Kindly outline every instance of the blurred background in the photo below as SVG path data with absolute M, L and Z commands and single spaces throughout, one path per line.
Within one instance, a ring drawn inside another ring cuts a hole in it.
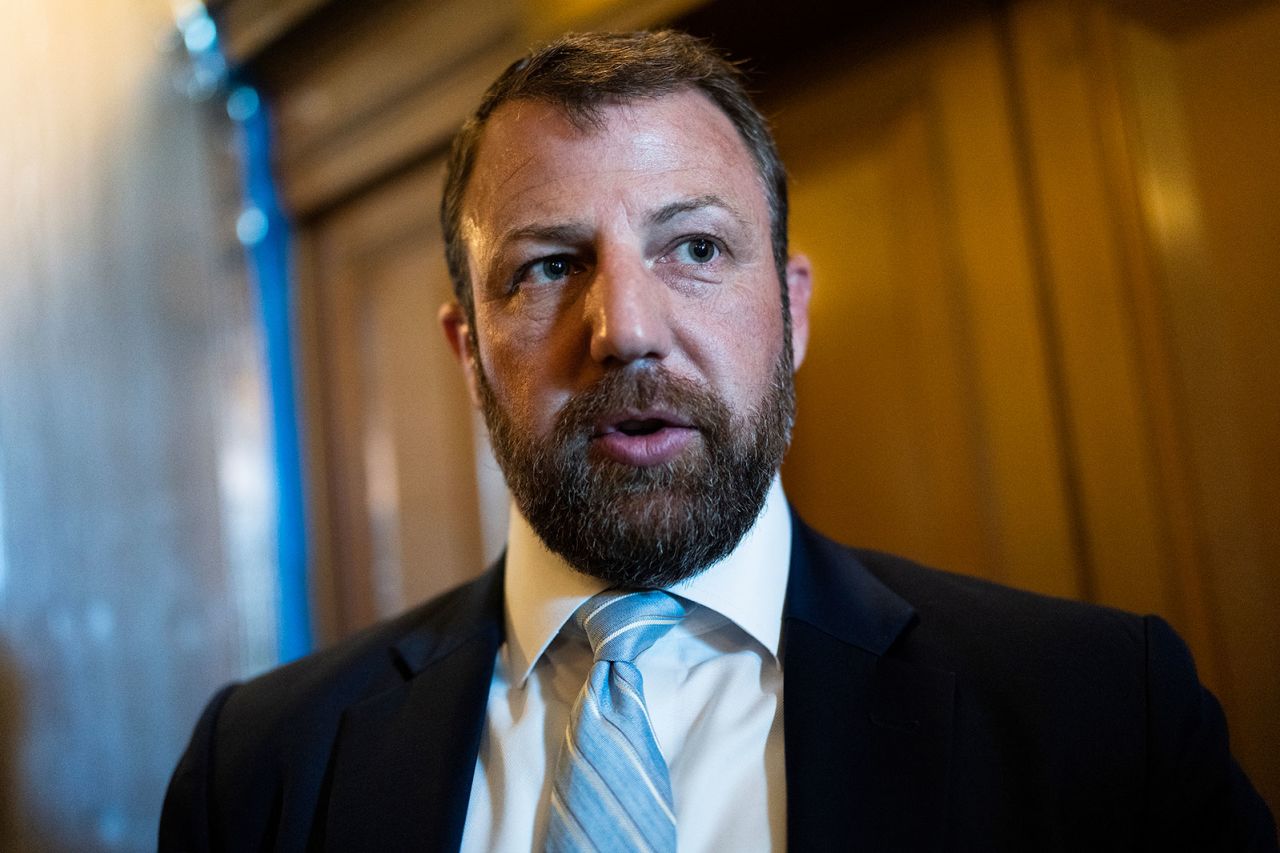
M 491 79 L 529 45 L 567 29 L 683 26 L 744 60 L 793 176 L 792 244 L 816 263 L 812 348 L 799 378 L 800 419 L 783 478 L 797 509 L 827 535 L 1030 589 L 1166 616 L 1192 645 L 1203 678 L 1226 706 L 1236 753 L 1275 811 L 1280 800 L 1280 158 L 1280 1 L 990 0 L 979 2 L 829 0 L 210 0 L 48 0 L 0 6 L 0 650 L 0 848 L 7 850 L 151 850 L 163 790 L 202 704 L 217 686 L 305 653 L 478 573 L 502 548 L 506 493 L 434 317 L 448 290 L 436 213 L 447 139 Z

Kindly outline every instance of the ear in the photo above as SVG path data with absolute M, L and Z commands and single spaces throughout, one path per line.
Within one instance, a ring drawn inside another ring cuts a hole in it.
M 476 355 L 471 346 L 471 329 L 464 310 L 457 302 L 450 301 L 441 306 L 438 313 L 438 318 L 446 340 L 461 365 L 467 385 L 469 395 L 473 405 L 477 408 L 481 407 L 478 385 Z
M 799 368 L 804 361 L 809 337 L 809 307 L 812 290 L 812 270 L 810 260 L 804 254 L 797 254 L 788 259 L 786 270 L 786 284 L 788 291 L 792 331 L 792 343 L 795 369 Z

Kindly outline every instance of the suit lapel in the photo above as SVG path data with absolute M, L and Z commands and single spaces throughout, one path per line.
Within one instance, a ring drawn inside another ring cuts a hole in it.
M 946 807 L 955 675 L 903 660 L 894 647 L 911 630 L 916 618 L 912 607 L 881 583 L 847 551 L 814 534 L 797 517 L 784 622 L 784 721 L 787 789 L 788 845 L 791 849 L 853 849 L 912 851 L 938 848 Z
M 344 713 L 331 762 L 322 848 L 345 851 L 425 850 L 456 850 L 460 843 L 483 726 L 496 653 L 501 640 L 501 568 L 466 600 L 438 609 L 436 617 L 404 638 L 393 650 L 394 662 L 406 677 L 403 683 L 352 706 Z
M 846 551 L 817 535 L 793 516 L 795 531 L 782 646 L 789 849 L 936 850 L 946 807 L 955 676 L 900 658 L 893 647 L 911 630 L 916 612 Z M 328 770 L 324 810 L 317 820 L 322 849 L 352 851 L 400 849 L 455 850 L 460 845 L 496 654 L 502 640 L 501 565 L 463 599 L 447 601 L 390 651 L 404 681 L 349 708 L 344 714 Z

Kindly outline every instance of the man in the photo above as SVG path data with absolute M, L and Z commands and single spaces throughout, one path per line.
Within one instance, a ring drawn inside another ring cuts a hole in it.
M 1277 849 L 1271 816 L 1230 756 L 1220 709 L 1199 684 L 1184 646 L 1163 621 L 1033 596 L 829 543 L 788 511 L 777 476 L 793 419 L 792 373 L 805 357 L 810 264 L 787 253 L 785 179 L 769 133 L 732 67 L 700 43 L 678 33 L 569 36 L 514 64 L 494 85 L 454 143 L 441 215 L 456 300 L 440 313 L 514 497 L 507 555 L 482 578 L 329 650 L 218 694 L 206 710 L 165 798 L 161 849 L 574 850 L 918 850 Z

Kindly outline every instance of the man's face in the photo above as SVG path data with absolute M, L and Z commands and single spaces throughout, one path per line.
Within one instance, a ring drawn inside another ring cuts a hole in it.
M 601 127 L 577 128 L 559 110 L 539 102 L 515 101 L 498 108 L 484 133 L 465 200 L 462 224 L 475 302 L 474 338 L 457 306 L 442 311 L 447 336 L 466 364 L 474 397 L 484 410 L 499 461 L 519 507 L 545 542 L 579 569 L 619 584 L 663 586 L 697 572 L 732 548 L 754 519 L 787 444 L 792 413 L 792 360 L 785 342 L 780 286 L 772 252 L 767 200 L 754 162 L 729 120 L 703 95 L 687 92 L 603 108 Z M 798 360 L 807 337 L 808 263 L 798 258 L 787 268 Z

